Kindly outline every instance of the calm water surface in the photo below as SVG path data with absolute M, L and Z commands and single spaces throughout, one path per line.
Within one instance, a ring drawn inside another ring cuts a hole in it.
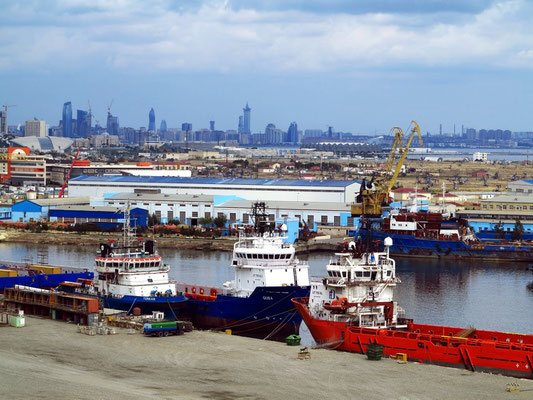
M 527 264 L 474 262 L 455 262 L 431 260 L 426 261 L 397 259 L 397 274 L 403 282 L 397 286 L 396 299 L 400 306 L 404 308 L 408 317 L 414 318 L 416 322 L 457 326 L 473 326 L 479 329 L 490 329 L 533 334 L 533 291 L 527 290 L 526 285 L 533 280 L 533 274 L 527 270 Z M 219 285 L 233 279 L 233 270 L 230 265 L 231 253 L 219 252 L 207 252 L 167 249 L 160 249 L 161 254 L 166 263 L 171 266 L 170 278 L 183 282 L 210 285 Z M 33 245 L 0 243 L 0 261 L 10 261 L 47 262 L 52 265 L 86 267 L 92 270 L 96 251 L 95 247 L 64 246 L 40 244 Z M 317 253 L 299 257 L 309 259 L 311 276 L 323 276 L 329 257 L 329 253 Z

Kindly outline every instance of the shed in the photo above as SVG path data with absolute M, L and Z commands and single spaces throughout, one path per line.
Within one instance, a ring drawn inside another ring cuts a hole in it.
M 122 225 L 124 221 L 124 207 L 99 206 L 63 206 L 50 210 L 50 220 L 74 224 L 78 223 L 91 224 L 95 224 L 105 229 L 113 228 Z M 136 226 L 147 227 L 148 210 L 141 208 L 134 208 L 130 210 L 130 226 L 134 227 Z
M 24 200 L 12 205 L 11 208 L 12 221 L 21 222 L 25 222 L 41 220 L 48 220 L 50 215 L 50 210 L 51 210 L 57 207 L 69 205 L 89 205 L 90 201 L 89 197 L 68 197 L 64 198 L 40 199 Z

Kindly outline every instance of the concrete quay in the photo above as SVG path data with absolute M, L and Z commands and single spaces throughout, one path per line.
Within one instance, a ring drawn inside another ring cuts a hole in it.
M 119 334 L 106 336 L 89 336 L 78 333 L 76 325 L 27 316 L 25 328 L 0 327 L 0 398 L 19 399 L 223 399 L 289 399 L 293 400 L 326 399 L 397 399 L 401 400 L 474 399 L 533 399 L 533 380 L 522 380 L 496 375 L 469 372 L 465 370 L 412 363 L 400 364 L 394 360 L 368 361 L 365 356 L 324 349 L 311 349 L 311 359 L 297 360 L 298 347 L 289 347 L 282 343 L 259 340 L 205 331 L 195 331 L 181 336 L 154 338 L 119 330 Z M 506 389 L 509 383 L 518 383 L 520 391 L 511 393 Z

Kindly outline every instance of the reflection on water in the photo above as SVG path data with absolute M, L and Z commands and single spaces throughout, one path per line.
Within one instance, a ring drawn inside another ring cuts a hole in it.
M 527 284 L 533 280 L 533 274 L 527 270 L 527 265 L 516 263 L 492 263 L 480 261 L 464 262 L 429 260 L 417 260 L 397 259 L 397 274 L 403 282 L 397 286 L 396 299 L 408 316 L 421 323 L 438 324 L 456 326 L 474 326 L 480 329 L 489 329 L 527 333 L 533 333 L 533 291 L 527 290 Z M 219 285 L 233 278 L 233 270 L 231 266 L 231 252 L 204 252 L 188 250 L 160 249 L 164 262 L 171 266 L 170 279 L 193 283 L 209 285 Z M 40 244 L 36 245 L 0 243 L 0 261 L 18 261 L 39 262 L 46 258 L 49 264 L 67 266 L 86 267 L 92 270 L 97 249 L 90 246 L 64 246 Z M 330 255 L 326 253 L 317 253 L 299 257 L 310 262 L 310 276 L 323 276 Z

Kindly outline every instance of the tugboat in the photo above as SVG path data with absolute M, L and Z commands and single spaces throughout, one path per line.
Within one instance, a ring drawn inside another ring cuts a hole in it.
M 463 368 L 473 371 L 493 372 L 516 377 L 533 378 L 533 335 L 518 334 L 453 327 L 417 324 L 405 317 L 405 313 L 393 299 L 394 288 L 400 281 L 395 272 L 395 261 L 388 255 L 393 240 L 385 237 L 384 244 L 387 249 L 383 252 L 374 251 L 360 241 L 351 243 L 349 251 L 336 254 L 327 266 L 327 276 L 318 280 L 311 280 L 311 297 L 292 299 L 317 344 L 330 348 L 364 354 L 377 345 L 383 346 L 383 356 L 401 356 L 413 361 Z
M 155 311 L 165 312 L 166 317 L 175 319 L 178 313 L 188 300 L 186 296 L 177 292 L 175 284 L 169 281 L 169 267 L 163 263 L 161 257 L 156 251 L 154 241 L 140 238 L 133 238 L 128 206 L 125 212 L 125 217 L 122 243 L 117 245 L 114 240 L 100 244 L 100 250 L 95 262 L 95 269 L 97 276 L 96 281 L 84 280 L 79 280 L 75 283 L 64 281 L 59 290 L 79 292 L 99 297 L 105 307 L 132 312 L 134 308 L 139 308 L 142 314 L 150 314 Z
M 272 230 L 267 219 L 265 203 L 254 203 L 251 215 L 255 226 L 240 233 L 239 240 L 234 245 L 232 265 L 235 269 L 235 281 L 227 282 L 221 287 L 208 287 L 183 283 L 177 283 L 178 290 L 183 291 L 189 299 L 182 315 L 190 318 L 195 327 L 228 330 L 236 334 L 280 341 L 289 335 L 298 333 L 301 319 L 290 299 L 309 295 L 308 263 L 297 260 L 294 245 L 286 242 L 284 234 L 286 227 L 282 226 L 278 231 Z

